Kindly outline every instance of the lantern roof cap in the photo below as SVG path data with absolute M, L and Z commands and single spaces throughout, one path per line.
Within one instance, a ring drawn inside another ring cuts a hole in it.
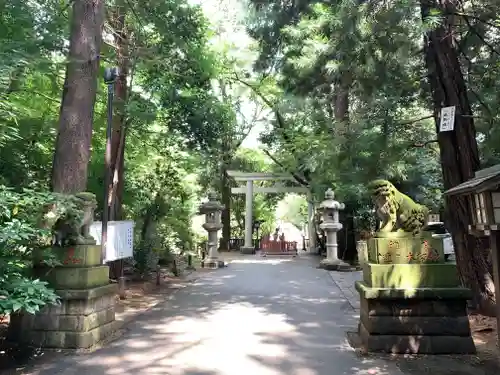
M 199 206 L 199 213 L 204 214 L 223 210 L 226 207 L 220 203 L 217 199 L 217 195 L 215 192 L 211 191 L 208 194 L 208 201 L 207 201 L 203 203 Z
M 444 192 L 445 195 L 465 195 L 482 192 L 490 190 L 496 190 L 500 184 L 500 163 L 491 167 L 480 170 L 475 173 L 474 177 Z

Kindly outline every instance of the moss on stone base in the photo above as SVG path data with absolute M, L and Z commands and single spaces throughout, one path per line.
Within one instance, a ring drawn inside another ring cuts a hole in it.
M 50 348 L 73 349 L 89 348 L 108 336 L 115 329 L 115 305 L 117 288 L 116 284 L 108 284 L 108 285 L 85 290 L 57 290 L 63 301 L 57 306 L 47 306 L 36 315 L 22 314 L 15 314 L 12 318 L 9 326 L 8 339 L 25 344 L 37 345 Z
M 35 251 L 33 257 L 34 265 L 39 265 L 43 263 L 43 259 L 49 254 L 53 255 L 61 264 L 59 267 L 82 267 L 101 266 L 101 251 L 102 249 L 100 245 L 74 245 L 76 246 L 64 247 L 54 247 L 46 249 L 42 249 Z
M 59 267 L 51 269 L 49 268 L 36 268 L 35 271 L 38 277 L 49 282 L 50 286 L 56 289 L 87 289 L 107 285 L 109 282 L 109 266 L 95 266 L 93 267 L 85 267 L 71 268 Z
M 434 238 L 429 234 L 424 234 L 421 236 L 399 237 L 371 238 L 367 242 L 368 261 L 372 263 L 386 264 L 429 263 L 444 263 L 445 260 L 443 243 L 442 239 Z
M 432 288 L 436 287 L 445 288 L 455 287 L 460 285 L 456 265 L 451 263 L 437 264 L 377 264 L 369 263 L 364 265 L 363 270 L 363 280 L 367 286 L 378 288 L 394 288 L 398 289 L 413 288 Z

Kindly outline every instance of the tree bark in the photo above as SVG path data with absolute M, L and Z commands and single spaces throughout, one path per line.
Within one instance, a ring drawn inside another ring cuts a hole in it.
M 337 159 L 335 168 L 340 169 L 342 164 L 345 160 L 350 158 L 351 150 L 351 144 L 348 140 L 349 126 L 349 93 L 353 78 L 350 72 L 344 72 L 341 77 L 339 77 L 335 85 L 333 95 L 333 102 L 334 124 L 335 128 L 333 130 L 334 142 L 339 145 L 342 151 L 339 155 Z
M 334 116 L 336 121 L 340 124 L 342 124 L 340 131 L 345 131 L 349 120 L 349 92 L 350 86 L 352 82 L 350 75 L 346 73 L 344 76 L 339 79 L 334 90 Z
M 466 85 L 453 39 L 453 24 L 451 19 L 444 18 L 443 24 L 436 28 L 426 33 L 424 50 L 435 115 L 435 119 L 440 151 L 444 188 L 449 189 L 473 177 L 475 171 L 481 167 L 476 139 L 476 133 L 470 103 L 468 98 Z M 495 307 L 494 286 L 488 256 L 488 242 L 480 240 L 468 234 L 468 225 L 472 216 L 465 197 L 454 196 L 446 198 L 446 224 L 453 237 L 459 272 L 464 285 L 472 289 L 474 296 L 474 301 L 482 312 L 489 315 L 495 315 Z M 431 9 L 439 9 L 443 15 L 454 13 L 455 9 L 453 1 L 447 0 L 420 0 L 421 13 L 424 20 L 429 16 Z M 454 131 L 439 132 L 439 109 L 446 106 L 456 106 L 456 114 Z
M 122 202 L 124 183 L 124 157 L 126 134 L 126 105 L 128 98 L 128 89 L 127 80 L 129 73 L 129 50 L 128 45 L 129 41 L 126 20 L 126 10 L 124 2 L 119 1 L 111 12 L 111 18 L 110 22 L 114 32 L 114 39 L 116 47 L 116 57 L 119 73 L 114 88 L 114 113 L 112 125 L 111 153 L 112 157 L 111 163 L 112 177 L 112 188 L 110 192 L 111 204 L 109 216 L 111 220 L 121 220 L 123 215 L 122 210 Z
M 70 32 L 70 44 L 65 83 L 63 91 L 58 132 L 56 141 L 52 173 L 52 190 L 61 193 L 74 193 L 86 190 L 88 165 L 90 154 L 94 108 L 96 95 L 103 21 L 104 4 L 103 0 L 74 0 Z
M 114 43 L 116 47 L 116 59 L 119 70 L 118 76 L 114 85 L 114 100 L 113 107 L 114 113 L 112 123 L 111 152 L 111 160 L 112 182 L 109 194 L 110 199 L 109 214 L 109 220 L 121 220 L 123 217 L 122 202 L 124 185 L 124 157 L 126 134 L 126 105 L 128 98 L 128 89 L 127 80 L 129 72 L 129 47 L 128 49 L 129 37 L 126 22 L 126 9 L 124 1 L 117 1 L 116 5 L 109 11 L 109 21 L 113 31 Z M 121 275 L 124 264 L 122 260 L 110 262 L 110 278 L 117 279 Z
M 230 181 L 227 174 L 227 171 L 231 163 L 231 161 L 238 146 L 234 148 L 233 139 L 233 135 L 229 128 L 222 139 L 221 148 L 220 186 L 221 192 L 221 203 L 225 206 L 221 213 L 222 231 L 220 246 L 221 250 L 229 250 L 229 246 L 231 234 L 231 190 Z M 220 79 L 219 82 L 223 102 L 230 104 L 230 99 L 226 91 L 226 85 L 224 80 Z

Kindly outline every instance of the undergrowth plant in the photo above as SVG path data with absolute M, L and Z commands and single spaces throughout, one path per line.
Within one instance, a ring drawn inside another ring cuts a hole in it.
M 43 262 L 46 266 L 53 267 L 59 263 L 48 249 L 52 239 L 51 227 L 43 224 L 48 207 L 60 207 L 57 212 L 65 213 L 79 210 L 74 204 L 72 197 L 45 192 L 38 192 L 26 189 L 20 192 L 0 185 L 0 316 L 21 312 L 34 314 L 47 304 L 59 304 L 59 296 L 49 287 L 47 282 L 34 278 L 32 271 L 33 267 L 32 258 L 33 250 L 44 251 Z

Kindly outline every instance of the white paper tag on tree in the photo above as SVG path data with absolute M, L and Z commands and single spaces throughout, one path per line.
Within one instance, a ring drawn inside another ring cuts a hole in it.
M 454 106 L 450 106 L 448 107 L 444 107 L 441 109 L 440 118 L 440 132 L 450 131 L 454 130 L 454 126 L 455 116 L 456 107 Z

